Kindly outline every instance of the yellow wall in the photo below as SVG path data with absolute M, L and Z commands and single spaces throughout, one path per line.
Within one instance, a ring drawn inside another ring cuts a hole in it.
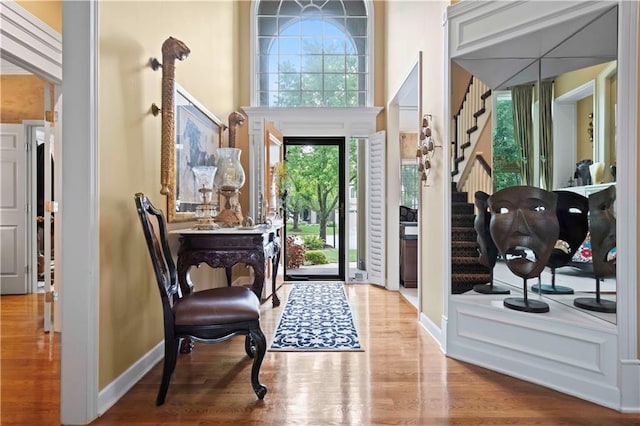
M 160 117 L 155 117 L 148 112 L 152 103 L 161 104 L 161 71 L 154 71 L 147 65 L 150 57 L 161 59 L 161 45 L 167 37 L 172 36 L 184 42 L 191 50 L 190 57 L 176 64 L 176 81 L 224 122 L 237 105 L 234 88 L 239 87 L 239 74 L 233 59 L 237 53 L 234 44 L 237 21 L 234 17 L 236 6 L 232 1 L 192 2 L 141 1 L 137 2 L 100 2 L 99 77 L 100 241 L 99 384 L 101 390 L 163 339 L 162 319 L 158 293 L 133 200 L 134 193 L 141 191 L 147 194 L 156 206 L 165 209 L 165 197 L 160 195 Z
M 57 0 L 35 1 L 33 0 L 16 0 L 16 3 L 48 25 L 57 32 L 62 33 L 62 0 Z
M 415 133 L 407 133 L 401 132 L 400 137 L 400 152 L 401 150 L 400 158 L 403 160 L 412 160 L 416 161 L 416 148 L 418 145 L 418 135 Z
M 556 77 L 554 84 L 554 97 L 558 97 L 592 80 L 595 80 L 599 74 L 611 64 L 609 61 L 601 64 L 566 73 Z
M 37 77 L 32 75 L 2 75 L 0 78 L 0 123 L 22 123 L 23 120 L 40 120 L 44 119 L 44 95 L 45 83 Z
M 580 161 L 584 159 L 593 159 L 593 142 L 589 137 L 588 131 L 589 115 L 593 113 L 593 96 L 589 96 L 577 102 L 576 106 L 577 120 L 577 160 Z
M 419 51 L 423 51 L 422 97 L 423 114 L 432 114 L 434 120 L 433 133 L 435 140 L 443 144 L 442 135 L 449 117 L 443 117 L 443 45 L 442 17 L 449 1 L 423 1 L 419 2 L 405 1 L 391 1 L 386 3 L 386 83 L 386 105 L 401 86 L 404 79 L 415 63 Z M 442 249 L 445 236 L 443 226 L 443 193 L 450 180 L 443 172 L 444 167 L 442 150 L 437 150 L 436 155 L 432 161 L 432 171 L 429 177 L 429 187 L 422 187 L 420 215 L 421 232 L 421 278 L 422 311 L 435 325 L 440 326 L 443 310 L 443 289 L 445 254 Z

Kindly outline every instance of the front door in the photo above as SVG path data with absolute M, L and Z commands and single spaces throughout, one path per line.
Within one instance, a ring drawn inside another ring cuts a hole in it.
M 26 176 L 27 152 L 25 144 L 24 129 L 22 124 L 0 124 L 0 250 L 2 254 L 0 264 L 0 294 L 24 294 L 28 293 L 26 268 L 27 264 L 26 229 L 27 212 L 26 187 Z
M 344 168 L 345 148 L 345 138 L 339 137 L 326 138 L 284 137 L 284 158 L 286 162 L 286 198 L 284 202 L 286 211 L 285 242 L 285 280 L 345 280 L 345 172 Z

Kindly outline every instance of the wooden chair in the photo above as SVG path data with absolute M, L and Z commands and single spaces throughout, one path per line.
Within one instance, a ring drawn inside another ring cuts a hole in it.
M 166 222 L 162 211 L 156 209 L 144 194 L 138 192 L 135 196 L 135 201 L 156 276 L 163 312 L 165 351 L 162 380 L 155 405 L 163 405 L 171 377 L 176 365 L 180 339 L 187 338 L 210 343 L 224 341 L 238 334 L 246 336 L 245 349 L 248 356 L 253 359 L 251 381 L 253 389 L 259 399 L 263 399 L 267 392 L 267 388 L 259 383 L 258 375 L 266 350 L 266 340 L 260 326 L 260 306 L 258 298 L 252 291 L 244 287 L 223 287 L 193 292 L 187 295 L 181 293 L 177 280 L 176 270 L 167 240 Z M 154 230 L 153 217 L 158 227 L 158 234 Z

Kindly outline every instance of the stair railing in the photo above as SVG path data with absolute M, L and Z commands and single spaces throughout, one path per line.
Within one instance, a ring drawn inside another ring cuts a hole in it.
M 473 204 L 476 191 L 482 191 L 489 194 L 493 193 L 491 173 L 492 174 L 491 168 L 485 159 L 482 153 L 476 153 L 474 162 L 469 168 L 465 178 L 460 180 L 463 182 L 459 187 L 459 191 L 467 192 L 468 202 Z
M 486 84 L 483 83 L 478 79 L 472 76 L 469 81 L 467 88 L 459 109 L 453 116 L 452 125 L 453 126 L 452 133 L 453 137 L 452 146 L 452 178 L 459 174 L 461 169 L 460 165 L 465 159 L 465 152 L 471 145 L 472 138 L 471 135 L 478 130 L 478 117 L 486 112 L 486 99 L 491 95 L 491 91 Z

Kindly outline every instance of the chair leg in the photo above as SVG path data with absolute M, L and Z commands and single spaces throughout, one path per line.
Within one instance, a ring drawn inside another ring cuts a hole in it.
M 257 327 L 252 327 L 249 332 L 249 336 L 254 346 L 254 358 L 251 374 L 251 380 L 254 391 L 259 399 L 262 400 L 267 392 L 267 388 L 260 383 L 258 378 L 260 369 L 266 350 L 266 339 L 258 323 Z
M 162 380 L 156 401 L 156 405 L 159 406 L 164 403 L 171 377 L 176 365 L 178 349 L 179 349 L 179 343 L 180 339 L 174 337 L 174 339 L 165 339 L 165 351 Z
M 254 358 L 255 348 L 255 344 L 250 334 L 247 334 L 245 340 L 245 350 L 248 356 L 253 359 Z

